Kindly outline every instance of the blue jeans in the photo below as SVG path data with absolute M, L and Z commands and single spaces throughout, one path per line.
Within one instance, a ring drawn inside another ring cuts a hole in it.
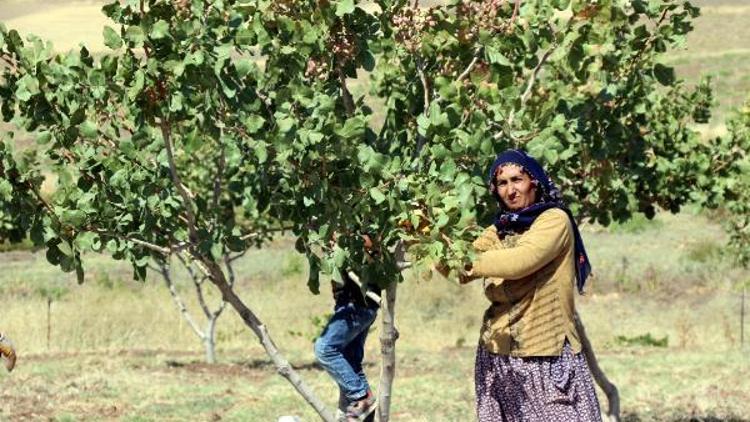
M 360 306 L 349 303 L 336 304 L 333 315 L 320 336 L 315 343 L 314 352 L 318 361 L 335 381 L 346 398 L 351 401 L 360 399 L 366 395 L 369 389 L 368 383 L 362 367 L 365 342 L 369 328 L 375 319 L 378 310 Z

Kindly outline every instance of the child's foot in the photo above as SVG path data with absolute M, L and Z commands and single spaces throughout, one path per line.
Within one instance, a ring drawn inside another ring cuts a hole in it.
M 376 407 L 376 401 L 371 391 L 368 391 L 367 395 L 363 398 L 353 402 L 348 406 L 346 412 L 347 422 L 355 422 L 364 421 L 367 417 L 373 413 Z

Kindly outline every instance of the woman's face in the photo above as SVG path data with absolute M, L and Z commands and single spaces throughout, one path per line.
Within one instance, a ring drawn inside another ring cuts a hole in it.
M 497 192 L 505 205 L 510 211 L 516 211 L 527 207 L 536 202 L 536 185 L 531 178 L 520 166 L 511 164 L 499 168 L 496 177 L 496 186 Z

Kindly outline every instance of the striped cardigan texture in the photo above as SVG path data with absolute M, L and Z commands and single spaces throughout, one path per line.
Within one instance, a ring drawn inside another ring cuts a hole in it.
M 560 356 L 566 338 L 575 354 L 581 351 L 581 343 L 574 324 L 574 301 L 575 283 L 574 246 L 571 223 L 566 213 L 560 209 L 552 208 L 540 214 L 526 232 L 499 237 L 494 226 L 488 227 L 474 243 L 474 247 L 480 254 L 473 264 L 473 273 L 485 279 L 485 295 L 492 303 L 485 313 L 479 341 L 490 353 L 521 357 L 544 356 Z

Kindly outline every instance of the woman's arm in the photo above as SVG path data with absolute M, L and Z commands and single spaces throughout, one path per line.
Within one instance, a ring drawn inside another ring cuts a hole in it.
M 485 252 L 492 249 L 500 242 L 498 237 L 497 230 L 493 224 L 484 230 L 474 241 L 472 245 L 477 252 Z
M 490 225 L 477 237 L 472 244 L 472 245 L 476 252 L 485 252 L 493 249 L 502 244 L 499 239 L 496 227 L 494 225 Z M 471 266 L 469 265 L 459 273 L 459 283 L 464 284 L 468 283 L 480 277 L 471 275 L 470 270 Z M 447 276 L 447 273 L 442 275 Z
M 552 209 L 542 213 L 520 239 L 515 247 L 492 250 L 482 253 L 472 265 L 471 269 L 467 269 L 465 276 L 461 279 L 462 283 L 467 278 L 491 277 L 512 280 L 520 279 L 534 273 L 557 257 L 571 241 L 569 216 L 563 211 L 558 209 Z

